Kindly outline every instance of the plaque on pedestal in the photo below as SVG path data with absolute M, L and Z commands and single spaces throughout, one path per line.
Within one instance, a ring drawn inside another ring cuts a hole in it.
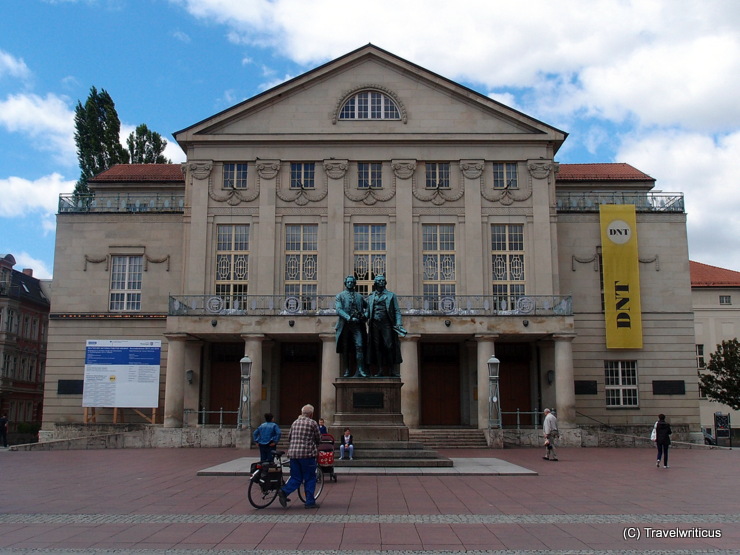
M 335 381 L 336 397 L 336 411 L 332 426 L 339 434 L 346 427 L 350 428 L 355 436 L 368 440 L 409 441 L 408 427 L 404 423 L 401 408 L 401 389 L 403 385 L 399 378 L 388 377 L 367 379 L 347 378 L 340 378 Z

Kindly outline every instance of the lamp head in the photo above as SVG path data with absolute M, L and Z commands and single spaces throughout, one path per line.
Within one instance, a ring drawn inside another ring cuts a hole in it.
M 249 379 L 251 375 L 252 361 L 250 357 L 246 354 L 240 361 L 240 365 L 241 377 L 244 378 Z

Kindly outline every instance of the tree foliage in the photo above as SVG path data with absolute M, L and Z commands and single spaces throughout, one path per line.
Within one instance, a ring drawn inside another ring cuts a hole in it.
M 167 164 L 172 162 L 162 154 L 168 142 L 161 137 L 159 133 L 149 130 L 146 124 L 140 124 L 135 131 L 130 134 L 127 140 L 129 163 L 134 164 Z
M 740 410 L 740 342 L 736 339 L 723 341 L 718 345 L 716 352 L 710 354 L 710 360 L 708 364 L 706 373 L 699 373 L 699 385 L 710 400 L 720 402 L 736 410 Z
M 88 180 L 115 164 L 128 161 L 128 154 L 120 142 L 120 122 L 113 100 L 105 90 L 98 92 L 96 88 L 92 87 L 84 106 L 78 101 L 75 111 L 75 139 L 81 175 L 75 187 L 75 194 L 89 193 Z

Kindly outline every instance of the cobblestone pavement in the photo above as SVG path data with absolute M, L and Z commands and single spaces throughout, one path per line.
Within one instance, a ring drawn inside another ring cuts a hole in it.
M 199 471 L 257 453 L 230 449 L 159 449 L 31 452 L 0 452 L 0 554 L 54 553 L 176 555 L 258 553 L 378 553 L 401 554 L 429 552 L 447 553 L 576 554 L 740 553 L 740 454 L 735 450 L 671 450 L 670 469 L 655 468 L 653 449 L 561 449 L 559 462 L 543 461 L 540 449 L 442 451 L 450 458 L 496 458 L 537 472 L 531 475 L 387 476 L 355 474 L 338 476 L 338 482 L 326 482 L 318 510 L 304 511 L 297 497 L 287 511 L 275 503 L 265 510 L 254 510 L 246 498 L 246 479 L 242 476 L 196 476 Z

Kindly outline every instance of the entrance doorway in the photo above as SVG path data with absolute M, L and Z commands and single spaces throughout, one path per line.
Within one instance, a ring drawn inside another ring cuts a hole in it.
M 231 343 L 227 344 L 212 344 L 210 356 L 211 360 L 209 392 L 207 408 L 208 412 L 205 416 L 205 423 L 212 425 L 222 424 L 226 426 L 236 426 L 241 384 L 240 360 L 243 356 L 244 347 L 243 343 Z
M 499 379 L 499 394 L 502 413 L 512 413 L 517 411 L 530 412 L 532 399 L 530 364 L 530 345 L 525 343 L 497 343 L 495 348 L 497 358 L 501 361 Z M 504 427 L 515 427 L 517 423 L 517 414 L 502 414 L 502 423 Z M 519 416 L 519 424 L 525 426 L 531 426 L 533 422 L 532 416 L 528 414 Z
M 314 419 L 320 418 L 321 392 L 321 372 L 320 343 L 283 343 L 281 347 L 281 354 L 279 400 L 279 415 L 276 415 L 277 420 L 282 426 L 290 425 L 300 413 L 302 407 L 308 403 L 315 407 Z
M 427 426 L 458 426 L 461 422 L 459 345 L 452 343 L 435 344 L 427 343 L 420 343 L 420 367 L 419 372 L 421 405 L 420 424 Z

